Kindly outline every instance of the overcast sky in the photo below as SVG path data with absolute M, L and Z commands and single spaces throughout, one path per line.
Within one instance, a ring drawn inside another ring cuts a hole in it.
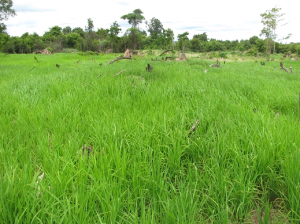
M 120 19 L 121 16 L 130 13 L 134 10 L 139 8 L 143 11 L 145 19 L 149 20 L 154 17 L 161 21 L 165 29 L 171 28 L 176 36 L 187 31 L 191 39 L 194 34 L 199 34 L 206 32 L 209 38 L 214 38 L 220 40 L 235 40 L 248 39 L 254 35 L 259 36 L 262 27 L 260 14 L 276 6 L 282 8 L 282 13 L 285 13 L 284 22 L 288 22 L 288 24 L 278 29 L 279 38 L 283 37 L 290 33 L 294 34 L 287 42 L 300 42 L 300 32 L 299 25 L 300 17 L 298 0 L 205 0 L 183 0 L 181 1 L 171 0 L 86 0 L 82 1 L 70 0 L 13 0 L 13 7 L 18 15 L 6 21 L 8 35 L 14 36 L 20 36 L 26 32 L 32 33 L 35 32 L 42 35 L 52 27 L 57 25 L 63 28 L 69 26 L 72 28 L 78 27 L 85 28 L 88 18 L 93 19 L 95 30 L 99 28 L 109 28 L 115 20 L 120 24 L 123 33 L 130 27 L 127 21 Z M 143 24 L 139 28 L 146 29 Z

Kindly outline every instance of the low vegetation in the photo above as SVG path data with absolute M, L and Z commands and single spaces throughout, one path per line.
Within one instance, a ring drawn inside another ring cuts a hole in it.
M 300 181 L 299 103 L 300 69 L 299 61 L 280 60 L 280 56 L 262 66 L 259 58 L 239 58 L 234 54 L 227 54 L 226 63 L 219 57 L 220 67 L 208 66 L 216 63 L 215 58 L 210 59 L 208 54 L 187 54 L 187 61 L 163 60 L 157 51 L 151 56 L 139 57 L 135 56 L 130 60 L 121 60 L 107 64 L 119 55 L 60 54 L 46 55 L 0 55 L 0 102 L 0 223 L 202 223 L 295 223 L 300 221 L 299 185 Z M 293 66 L 293 74 L 280 70 L 279 61 L 287 67 Z M 144 67 L 151 63 L 151 70 Z

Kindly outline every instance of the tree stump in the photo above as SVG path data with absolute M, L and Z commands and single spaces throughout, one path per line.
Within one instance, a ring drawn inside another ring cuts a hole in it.
M 146 66 L 146 71 L 147 71 L 151 72 L 153 68 L 152 65 L 151 67 L 149 63 L 147 67 Z
M 183 46 L 181 57 L 180 55 L 179 60 L 187 60 L 186 56 L 184 52 L 184 48 Z

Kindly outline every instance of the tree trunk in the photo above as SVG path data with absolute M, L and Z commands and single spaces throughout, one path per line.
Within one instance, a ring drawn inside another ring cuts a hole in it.
M 129 59 L 130 61 L 131 57 L 119 57 L 105 64 L 111 64 L 115 62 L 116 61 L 125 59 Z
M 269 61 L 270 59 L 269 47 L 270 48 L 269 38 L 267 38 L 266 45 L 266 61 Z
M 198 118 L 196 122 L 189 131 L 188 135 L 189 133 L 189 135 L 193 133 L 198 125 L 199 124 L 199 120 Z
M 281 69 L 288 73 L 288 71 L 286 67 L 284 66 L 282 62 L 280 62 L 280 65 Z
M 170 51 L 172 51 L 172 49 L 168 49 L 170 50 L 167 50 L 160 54 L 159 56 L 161 56 L 166 53 Z
M 125 70 L 125 69 L 121 71 L 114 75 L 114 77 L 124 72 Z
M 275 57 L 275 41 L 274 39 L 274 43 L 273 54 L 273 61 Z

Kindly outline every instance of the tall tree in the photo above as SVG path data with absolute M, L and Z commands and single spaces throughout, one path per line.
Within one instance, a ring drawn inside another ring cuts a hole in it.
M 156 18 L 153 17 L 149 22 L 146 22 L 146 24 L 148 28 L 148 30 L 147 30 L 150 34 L 151 38 L 155 39 L 162 35 L 164 30 L 163 26 L 160 20 Z
M 277 34 L 276 31 L 279 25 L 284 25 L 286 24 L 282 24 L 283 20 L 284 13 L 280 13 L 281 9 L 282 8 L 277 8 L 275 7 L 270 10 L 267 10 L 265 13 L 261 14 L 262 20 L 263 21 L 261 21 L 264 26 L 262 30 L 261 31 L 261 35 L 265 35 L 266 37 L 266 53 L 267 61 L 269 61 L 269 55 L 271 51 L 271 48 L 272 40 L 274 45 L 273 52 L 273 58 L 274 60 L 275 47 L 275 43 L 277 38 Z M 288 39 L 291 35 L 290 33 L 287 37 L 283 38 L 284 39 Z
M 142 23 L 142 21 L 146 18 L 142 15 L 143 13 L 140 9 L 136 9 L 132 12 L 134 13 L 130 13 L 122 16 L 121 19 L 128 20 L 128 23 L 132 25 L 133 28 L 137 28 L 140 23 Z
M 75 48 L 79 50 L 83 50 L 81 49 L 82 47 L 82 41 L 83 39 L 80 35 L 80 34 L 76 32 L 74 32 L 66 34 L 66 47 L 71 48 Z
M 173 45 L 174 37 L 174 33 L 172 29 L 169 28 L 165 30 L 164 29 L 163 33 L 165 40 L 165 48 L 170 48 L 174 49 L 174 43 Z
M 119 24 L 115 21 L 110 27 L 109 32 L 109 34 L 111 45 L 112 50 L 113 48 L 114 43 L 117 43 L 118 39 L 119 39 L 118 34 L 120 33 L 121 29 Z
M 253 37 L 249 38 L 249 41 L 251 45 L 255 45 L 256 44 L 256 40 L 260 39 L 256 36 L 251 36 Z
M 122 16 L 121 19 L 128 20 L 128 23 L 132 25 L 132 27 L 133 28 L 129 29 L 131 37 L 132 35 L 132 40 L 134 44 L 134 49 L 136 48 L 138 39 L 138 34 L 140 33 L 138 27 L 138 26 L 145 18 L 142 14 L 144 13 L 139 9 L 135 9 L 133 12 Z
M 197 34 L 193 36 L 193 39 L 196 38 L 200 40 L 200 41 L 204 41 L 207 42 L 208 40 L 208 38 L 206 32 L 205 32 L 201 34 Z
M 196 36 L 198 35 L 194 35 L 193 39 L 190 41 L 191 45 L 191 49 L 194 51 L 200 52 L 204 52 L 205 44 L 206 43 L 208 42 L 206 42 L 201 40 Z
M 142 31 L 138 29 L 132 28 L 129 29 L 128 28 L 124 35 L 122 39 L 123 43 L 122 42 L 123 47 L 128 48 L 132 48 L 134 49 L 139 48 L 141 49 L 146 40 L 147 34 L 145 31 Z M 134 36 L 133 34 L 134 31 Z
M 178 40 L 177 44 L 180 50 L 184 47 L 187 47 L 189 43 L 189 39 L 188 37 L 189 33 L 187 32 L 182 33 L 184 34 L 178 34 Z
M 264 27 L 261 31 L 260 37 L 261 35 L 262 37 L 262 35 L 266 37 L 265 42 L 266 42 L 265 46 L 266 45 L 265 49 L 266 51 L 266 59 L 268 62 L 270 57 L 271 43 L 271 32 L 270 28 L 266 26 L 267 27 Z
M 156 18 L 153 17 L 150 21 L 146 21 L 147 29 L 147 30 L 150 34 L 150 36 L 149 40 L 151 48 L 158 48 L 160 49 L 164 47 L 165 39 L 163 34 L 164 30 L 163 26 L 160 20 Z
M 9 19 L 8 18 L 8 17 L 13 16 L 17 15 L 16 14 L 14 9 L 12 9 L 13 4 L 12 0 L 0 0 L 0 33 L 1 33 L 6 30 L 6 28 L 5 24 L 1 21 Z
M 89 26 L 85 27 L 86 32 L 92 32 L 94 28 L 93 22 L 91 18 L 89 18 L 88 21 L 88 25 Z
M 71 27 L 70 26 L 66 26 L 66 27 L 62 29 L 62 31 L 66 36 L 66 34 L 70 34 L 72 31 Z
M 73 29 L 72 32 L 73 33 L 78 33 L 83 39 L 85 34 L 85 33 L 83 29 L 79 27 L 77 27 Z
M 62 38 L 63 34 L 62 32 L 62 28 L 58 26 L 54 26 L 50 28 L 50 31 L 45 32 L 45 34 L 43 36 L 43 40 L 47 42 L 54 42 Z
M 93 22 L 91 18 L 89 18 L 87 27 L 85 27 L 85 33 L 86 31 L 84 45 L 84 50 L 95 51 L 97 50 L 99 44 L 99 40 L 97 43 L 96 36 L 96 35 L 94 31 L 93 32 L 94 26 Z
M 108 29 L 101 28 L 97 30 L 96 33 L 101 40 L 102 40 L 106 39 L 109 35 L 110 30 Z
M 62 32 L 62 28 L 58 26 L 55 26 L 50 28 L 50 31 L 45 32 L 42 38 L 42 40 L 46 43 L 56 52 L 58 52 L 62 50 L 65 45 L 65 36 Z

